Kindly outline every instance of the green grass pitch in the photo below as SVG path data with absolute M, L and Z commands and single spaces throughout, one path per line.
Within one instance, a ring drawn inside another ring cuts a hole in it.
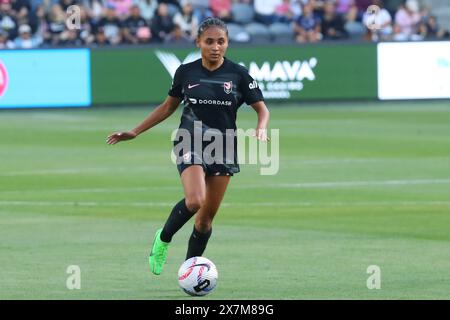
M 205 255 L 217 264 L 219 272 L 218 286 L 212 294 L 200 299 L 449 299 L 450 295 L 450 108 L 448 101 L 433 102 L 306 104 L 291 106 L 268 103 L 271 113 L 271 128 L 280 128 L 280 170 L 276 176 L 260 176 L 258 166 L 241 165 L 241 172 L 233 178 L 215 222 L 213 234 Z M 147 257 L 155 230 L 163 224 L 171 208 L 183 195 L 175 165 L 170 160 L 170 133 L 178 125 L 180 112 L 132 142 L 109 146 L 104 141 L 111 131 L 131 129 L 152 110 L 148 108 L 116 108 L 0 111 L 0 299 L 191 299 L 178 288 L 176 273 L 184 258 L 192 221 L 174 237 L 164 274 L 157 277 L 149 272 Z M 67 290 L 68 265 L 78 265 L 81 269 L 81 290 Z M 247 106 L 238 112 L 238 126 L 248 130 L 256 124 L 256 114 Z M 381 268 L 381 289 L 368 290 L 366 283 L 370 264 Z

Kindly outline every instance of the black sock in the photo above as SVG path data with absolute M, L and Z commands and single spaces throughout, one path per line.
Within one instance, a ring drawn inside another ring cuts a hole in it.
M 200 233 L 200 232 L 196 230 L 195 226 L 194 225 L 193 231 L 190 237 L 188 247 L 187 253 L 186 260 L 193 257 L 198 256 L 202 256 L 202 255 L 206 248 L 209 239 L 212 233 L 212 229 L 211 229 L 206 233 Z
M 160 236 L 161 240 L 165 242 L 170 242 L 173 236 L 195 213 L 190 212 L 186 206 L 185 199 L 183 199 L 175 205 L 165 224 Z

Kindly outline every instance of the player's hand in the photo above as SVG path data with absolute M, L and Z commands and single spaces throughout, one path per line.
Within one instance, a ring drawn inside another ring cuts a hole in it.
M 119 142 L 134 139 L 137 135 L 137 134 L 131 131 L 127 131 L 129 132 L 117 132 L 112 134 L 107 137 L 107 144 L 112 145 L 113 145 Z
M 270 139 L 267 135 L 267 129 L 262 128 L 258 128 L 253 135 L 254 136 L 259 140 L 263 141 L 264 142 L 270 141 Z

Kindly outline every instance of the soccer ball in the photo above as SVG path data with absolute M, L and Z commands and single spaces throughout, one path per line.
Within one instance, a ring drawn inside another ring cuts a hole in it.
M 178 276 L 179 285 L 184 292 L 192 296 L 203 296 L 209 294 L 217 286 L 218 273 L 217 269 L 213 262 L 206 258 L 198 256 L 189 259 L 184 262 L 179 269 Z

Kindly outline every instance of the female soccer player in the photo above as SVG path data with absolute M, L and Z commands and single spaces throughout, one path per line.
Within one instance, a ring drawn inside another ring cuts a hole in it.
M 177 70 L 166 100 L 160 105 L 134 129 L 128 132 L 116 132 L 107 137 L 107 143 L 112 145 L 122 141 L 133 139 L 140 134 L 166 119 L 172 114 L 183 99 L 184 107 L 178 132 L 183 131 L 194 134 L 200 130 L 203 134 L 212 128 L 226 136 L 228 129 L 236 130 L 236 110 L 245 102 L 257 112 L 258 117 L 255 135 L 260 141 L 268 141 L 267 128 L 269 120 L 269 112 L 263 100 L 262 94 L 255 80 L 250 76 L 245 68 L 224 57 L 228 46 L 228 30 L 223 21 L 215 18 L 207 18 L 199 27 L 196 42 L 201 51 L 201 59 L 180 66 Z M 203 254 L 212 231 L 212 221 L 219 208 L 231 176 L 240 171 L 236 155 L 236 135 L 233 139 L 232 161 L 206 161 L 202 156 L 207 145 L 203 139 L 200 143 L 200 151 L 195 148 L 195 142 L 188 143 L 189 151 L 183 150 L 177 154 L 177 167 L 180 175 L 185 197 L 174 206 L 163 228 L 156 232 L 149 258 L 150 270 L 157 275 L 161 274 L 167 255 L 168 246 L 176 232 L 196 213 L 195 224 L 188 245 L 186 259 Z M 174 141 L 174 150 L 185 140 Z

